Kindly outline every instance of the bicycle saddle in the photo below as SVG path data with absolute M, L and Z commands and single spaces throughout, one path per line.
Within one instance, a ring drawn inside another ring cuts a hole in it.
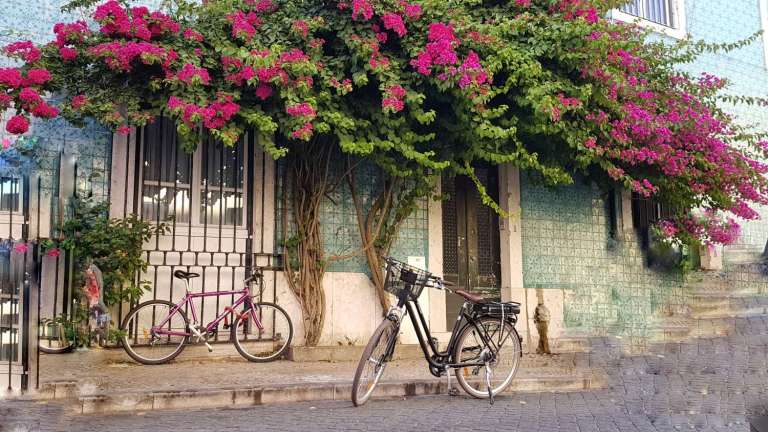
M 485 302 L 485 299 L 479 295 L 473 294 L 463 290 L 455 290 L 454 293 L 462 297 L 466 300 L 475 303 L 481 303 Z
M 187 280 L 201 276 L 198 274 L 200 273 L 188 272 L 181 270 L 176 270 L 173 274 L 175 278 Z

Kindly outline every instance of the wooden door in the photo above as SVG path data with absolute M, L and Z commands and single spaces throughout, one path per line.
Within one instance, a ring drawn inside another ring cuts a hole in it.
M 456 284 L 456 288 L 476 293 L 488 298 L 498 298 L 500 294 L 501 271 L 498 215 L 490 208 L 483 204 L 476 187 L 470 178 L 463 176 L 452 178 L 444 178 L 442 182 L 443 193 L 449 197 L 442 203 L 443 229 L 443 269 L 445 279 Z M 494 200 L 498 200 L 498 170 L 494 167 L 476 167 L 476 175 Z M 448 295 L 446 304 L 447 322 L 450 327 L 463 300 L 457 296 Z

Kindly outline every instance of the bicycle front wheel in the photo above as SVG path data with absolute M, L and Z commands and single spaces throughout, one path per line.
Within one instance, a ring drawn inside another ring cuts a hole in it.
M 388 348 L 398 334 L 398 326 L 392 321 L 388 319 L 384 319 L 373 334 L 360 359 L 354 378 L 352 388 L 352 401 L 355 406 L 361 406 L 366 403 L 373 393 L 375 388 L 384 372 L 388 358 Z
M 464 367 L 456 369 L 456 378 L 462 388 L 470 395 L 476 398 L 489 398 L 488 382 L 490 382 L 490 390 L 494 396 L 504 391 L 512 382 L 520 363 L 522 350 L 519 337 L 513 325 L 507 322 L 502 323 L 501 319 L 492 317 L 482 317 L 476 321 L 477 326 L 469 324 L 462 329 L 454 349 L 454 360 L 458 363 L 481 362 L 484 357 L 490 359 L 485 366 Z M 484 338 L 489 340 L 489 345 L 483 342 Z M 486 378 L 486 373 L 490 373 L 489 379 Z
M 268 362 L 280 358 L 291 344 L 293 333 L 293 329 L 291 321 L 286 311 L 274 303 L 253 303 L 253 312 L 261 325 L 261 328 L 253 322 L 251 310 L 245 310 L 236 317 L 231 328 L 231 338 L 238 352 L 246 359 L 253 362 Z
M 188 338 L 189 324 L 186 316 L 181 309 L 170 315 L 176 305 L 168 301 L 152 300 L 138 305 L 128 313 L 121 326 L 123 334 L 121 340 L 123 347 L 129 356 L 138 362 L 148 365 L 155 365 L 168 362 L 178 356 L 184 348 Z M 163 322 L 168 317 L 168 321 L 162 327 L 162 333 L 155 333 L 152 328 Z

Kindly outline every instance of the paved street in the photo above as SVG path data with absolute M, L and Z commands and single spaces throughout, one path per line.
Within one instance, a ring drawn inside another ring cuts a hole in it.
M 709 431 L 749 431 L 746 416 L 765 413 L 768 406 L 768 334 L 768 317 L 764 316 L 734 319 L 735 334 L 731 336 L 658 345 L 646 356 L 627 356 L 618 354 L 617 341 L 609 339 L 597 343 L 592 353 L 584 355 L 581 361 L 604 368 L 612 377 L 611 388 L 598 391 L 556 394 L 550 393 L 510 395 L 499 399 L 493 407 L 486 402 L 459 397 L 444 396 L 415 398 L 407 400 L 375 400 L 364 408 L 356 409 L 346 402 L 323 402 L 265 406 L 237 409 L 154 412 L 118 415 L 71 416 L 61 405 L 4 400 L 0 409 L 0 431 L 82 431 L 223 430 L 317 431 L 344 430 L 396 431 L 403 430 L 441 430 L 560 431 L 669 431 L 686 430 Z

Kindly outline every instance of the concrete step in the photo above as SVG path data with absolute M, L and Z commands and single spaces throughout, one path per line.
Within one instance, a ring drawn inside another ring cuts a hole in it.
M 736 302 L 733 302 L 722 305 L 713 305 L 692 307 L 692 312 L 691 317 L 695 319 L 708 319 L 731 318 L 745 318 L 763 315 L 768 315 L 768 306 L 764 305 L 744 304 L 740 304 Z
M 589 339 L 585 337 L 562 337 L 554 340 L 552 344 L 552 351 L 559 353 L 582 353 L 591 351 L 591 345 Z
M 330 383 L 293 384 L 264 387 L 244 387 L 200 390 L 178 390 L 158 392 L 143 392 L 100 394 L 76 397 L 69 400 L 74 411 L 81 414 L 116 412 L 138 412 L 158 410 L 176 409 L 253 406 L 279 403 L 327 400 L 350 400 L 352 383 Z M 605 388 L 609 379 L 600 372 L 587 370 L 567 375 L 532 376 L 521 371 L 506 392 L 566 392 Z M 382 381 L 376 388 L 374 398 L 399 398 L 426 395 L 447 394 L 447 380 L 436 378 L 432 380 Z M 459 388 L 454 380 L 452 386 Z
M 764 261 L 762 254 L 764 250 L 757 248 L 729 248 L 724 251 L 723 260 L 725 264 L 735 264 L 739 265 L 757 263 Z

